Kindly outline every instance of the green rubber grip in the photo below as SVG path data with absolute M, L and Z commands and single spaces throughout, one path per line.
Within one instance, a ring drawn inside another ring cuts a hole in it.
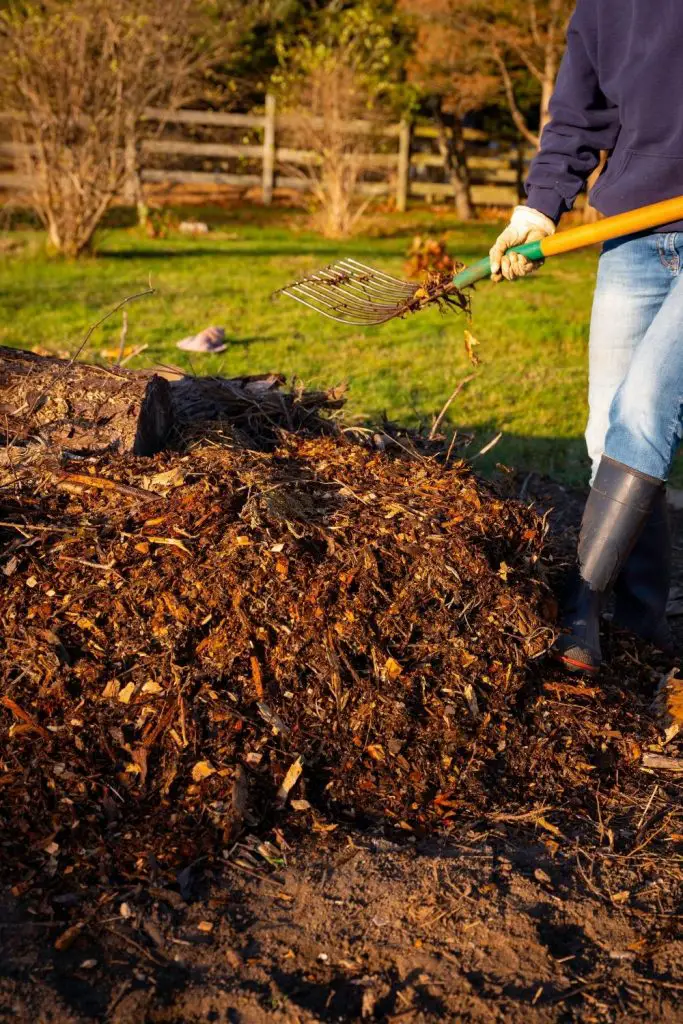
M 453 278 L 453 285 L 460 290 L 464 288 L 489 277 L 491 273 L 491 259 L 487 257 L 465 268 Z M 535 241 L 511 248 L 507 251 L 521 254 L 533 261 L 543 260 L 544 256 L 541 241 Z

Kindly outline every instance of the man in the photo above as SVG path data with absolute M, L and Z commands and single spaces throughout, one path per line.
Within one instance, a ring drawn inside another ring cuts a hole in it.
M 588 449 L 593 468 L 591 490 L 584 510 L 578 550 L 579 580 L 564 613 L 565 634 L 558 641 L 555 654 L 573 671 L 596 672 L 601 662 L 599 624 L 605 598 L 614 589 L 616 622 L 670 652 L 672 643 L 665 613 L 670 577 L 670 547 L 664 485 L 683 430 L 683 221 L 605 245 L 600 259 L 590 330 Z M 550 108 L 551 116 L 526 183 L 528 205 L 516 208 L 510 223 L 491 250 L 493 278 L 513 280 L 536 268 L 521 255 L 504 255 L 508 247 L 552 235 L 561 214 L 569 209 L 605 149 L 610 158 L 591 195 L 592 204 L 608 216 L 683 194 L 683 4 L 673 0 L 578 0 Z

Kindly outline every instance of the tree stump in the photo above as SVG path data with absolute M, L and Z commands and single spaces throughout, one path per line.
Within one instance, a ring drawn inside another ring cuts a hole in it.
M 92 455 L 109 451 L 129 451 L 142 456 L 151 456 L 169 446 L 182 446 L 184 435 L 202 423 L 228 424 L 256 448 L 273 439 L 278 427 L 291 430 L 307 425 L 330 429 L 330 421 L 319 414 L 338 409 L 344 404 L 344 390 L 314 391 L 285 387 L 286 378 L 278 373 L 231 378 L 197 377 L 113 368 L 41 356 L 20 350 L 0 347 L 0 421 L 5 431 L 5 451 L 34 445 L 75 455 Z

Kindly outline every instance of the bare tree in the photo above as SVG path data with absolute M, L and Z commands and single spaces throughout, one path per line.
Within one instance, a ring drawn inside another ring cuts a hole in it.
M 565 40 L 569 19 L 575 6 L 575 0 L 499 0 L 451 0 L 451 14 L 454 26 L 460 28 L 463 38 L 482 48 L 488 55 L 490 64 L 499 77 L 512 119 L 521 136 L 534 146 L 538 146 L 542 132 L 549 119 L 549 105 L 561 59 L 565 48 Z M 519 82 L 530 79 L 537 84 L 540 95 L 538 110 L 539 131 L 535 131 L 524 112 L 519 97 Z
M 289 130 L 296 143 L 309 151 L 306 170 L 316 207 L 314 217 L 317 227 L 328 237 L 340 237 L 349 234 L 368 205 L 368 198 L 363 196 L 363 177 L 378 135 L 389 112 L 395 113 L 405 101 L 401 80 L 406 51 L 402 22 L 390 0 L 360 0 L 352 6 L 341 0 L 330 0 L 310 22 L 309 31 L 289 40 L 281 40 L 278 47 L 279 67 L 273 79 L 283 107 L 292 113 Z
M 0 102 L 14 112 L 13 131 L 27 177 L 33 182 L 27 198 L 45 226 L 54 249 L 68 256 L 77 256 L 87 248 L 104 214 L 122 191 L 130 168 L 130 155 L 145 107 L 157 105 L 179 106 L 196 98 L 210 69 L 230 57 L 237 42 L 261 5 L 261 0 L 174 0 L 170 3 L 152 0 L 42 0 L 40 5 L 17 4 L 1 15 L 0 22 Z
M 367 107 L 365 94 L 353 70 L 340 59 L 332 59 L 312 69 L 290 94 L 293 112 L 289 119 L 289 133 L 296 144 L 305 148 L 308 164 L 298 172 L 306 176 L 314 203 L 313 226 L 326 237 L 341 238 L 349 235 L 369 205 L 370 199 L 363 195 L 362 180 L 368 156 L 373 150 L 373 125 L 380 129 L 381 123 Z
M 475 214 L 471 193 L 471 180 L 463 129 L 463 120 L 469 114 L 479 110 L 499 93 L 499 83 L 482 44 L 463 33 L 454 16 L 452 0 L 401 0 L 401 7 L 413 17 L 416 29 L 416 39 L 413 53 L 407 67 L 409 79 L 416 87 L 433 117 L 439 133 L 438 142 L 446 174 L 453 188 L 456 211 L 461 220 L 471 220 Z

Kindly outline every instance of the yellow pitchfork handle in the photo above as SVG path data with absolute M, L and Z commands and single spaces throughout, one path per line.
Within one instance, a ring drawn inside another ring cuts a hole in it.
M 651 229 L 683 219 L 683 196 L 674 198 L 578 227 L 557 233 L 542 240 L 514 247 L 507 251 L 520 253 L 531 260 L 538 260 Z M 452 281 L 456 288 L 463 288 L 489 276 L 491 271 L 490 262 L 488 257 L 461 271 Z

